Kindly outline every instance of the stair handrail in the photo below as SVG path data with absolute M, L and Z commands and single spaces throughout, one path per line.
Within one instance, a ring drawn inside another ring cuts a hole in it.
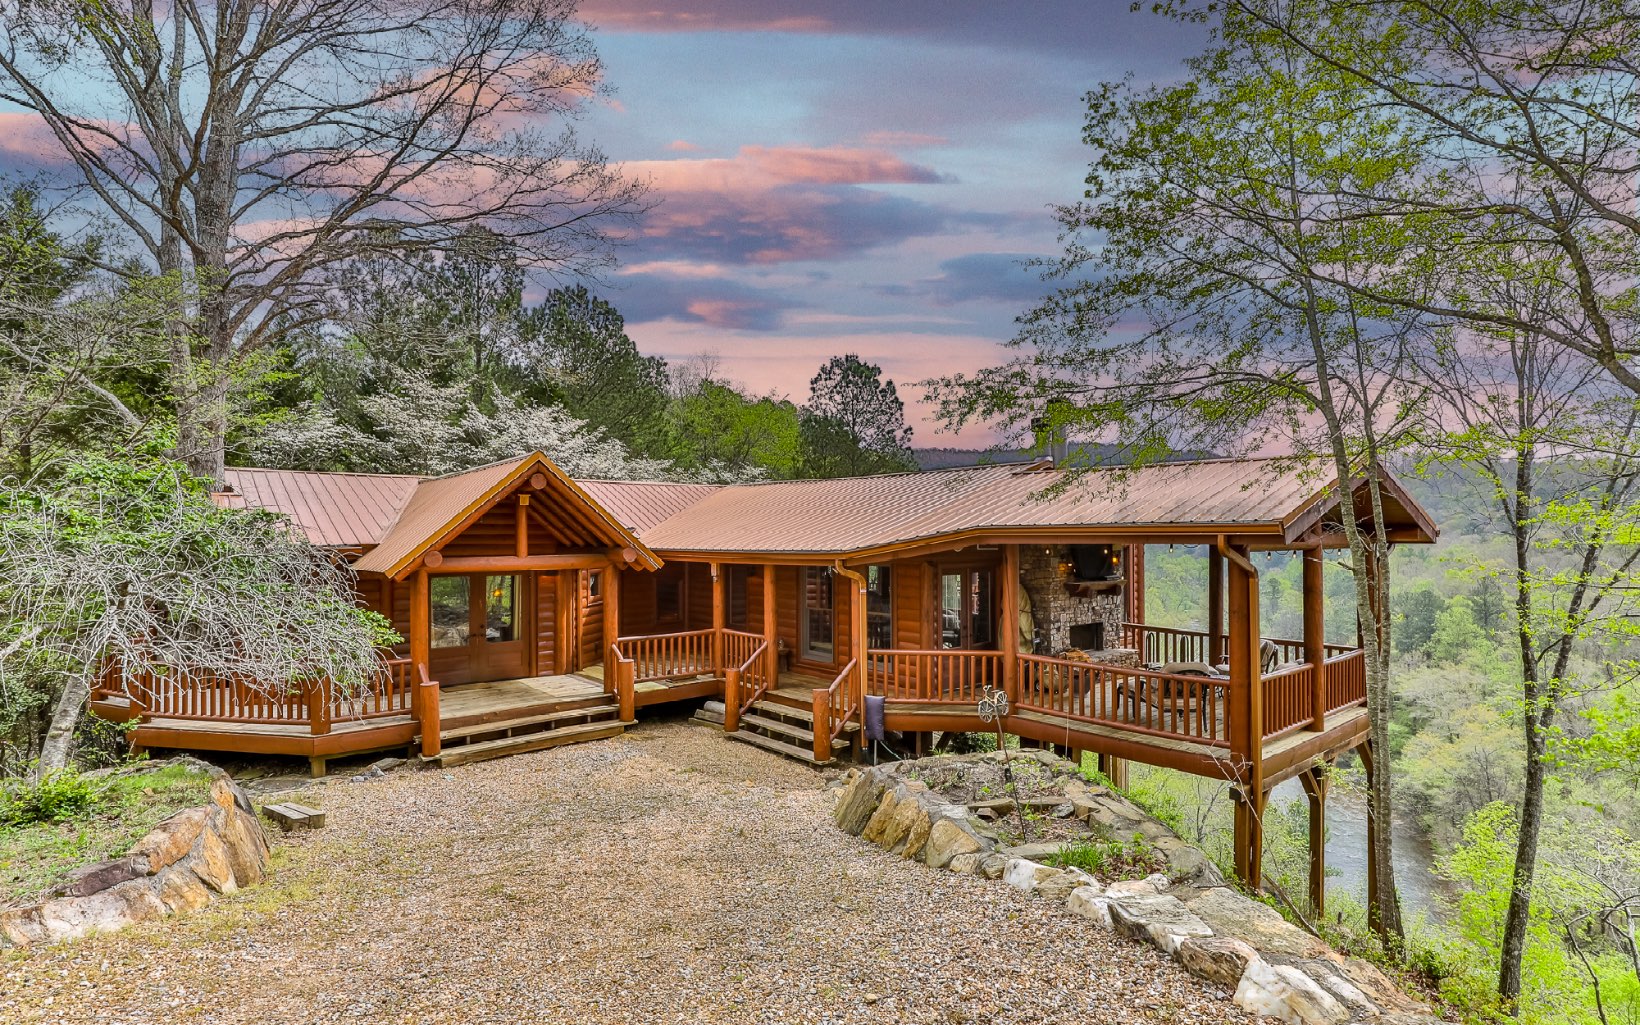
M 768 643 L 765 639 L 750 654 L 746 660 L 733 669 L 737 674 L 741 696 L 738 710 L 743 714 L 765 695 L 771 682 L 767 670 L 766 654 Z
M 855 711 L 856 688 L 850 686 L 856 666 L 856 659 L 850 659 L 827 687 L 814 689 L 812 693 L 813 737 L 813 753 L 816 761 L 825 762 L 831 760 L 833 744 L 846 729 Z

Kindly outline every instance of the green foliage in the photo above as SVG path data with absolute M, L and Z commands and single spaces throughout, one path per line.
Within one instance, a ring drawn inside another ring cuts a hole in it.
M 84 814 L 98 801 L 98 788 L 92 780 L 69 768 L 45 774 L 37 779 L 9 779 L 0 784 L 0 823 L 10 826 L 26 826 L 38 823 L 61 823 Z
M 51 786 L 69 796 L 42 798 L 24 792 L 23 802 L 29 809 L 26 822 L 0 818 L 7 826 L 0 830 L 0 903 L 37 899 L 53 883 L 72 869 L 118 856 L 167 817 L 184 808 L 201 805 L 209 799 L 210 776 L 188 765 L 171 763 L 156 767 L 146 764 L 93 775 L 79 775 L 72 772 L 53 774 Z M 0 816 L 11 815 L 10 794 L 29 791 L 29 783 L 7 780 L 0 788 Z
M 804 408 L 800 428 L 803 451 L 803 475 L 810 477 L 835 477 L 916 469 L 910 450 L 911 430 L 904 419 L 904 407 L 891 380 L 883 380 L 880 367 L 851 354 L 834 357 L 821 367 L 810 383 L 810 400 Z
M 1167 868 L 1166 860 L 1142 834 L 1135 833 L 1129 842 L 1118 839 L 1107 841 L 1087 839 L 1064 845 L 1046 860 L 1048 864 L 1058 867 L 1075 867 L 1105 881 L 1129 879 L 1141 879 L 1155 873 L 1165 873 Z
M 803 459 L 799 409 L 792 403 L 772 396 L 752 397 L 731 386 L 703 377 L 697 387 L 674 400 L 671 415 L 676 442 L 673 450 L 680 465 L 693 469 L 720 467 L 736 473 L 763 472 L 776 479 L 790 479 L 799 474 Z

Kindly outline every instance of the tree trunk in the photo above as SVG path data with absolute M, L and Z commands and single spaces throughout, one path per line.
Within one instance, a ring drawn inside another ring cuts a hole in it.
M 83 674 L 73 674 L 68 679 L 55 705 L 34 772 L 36 779 L 68 767 L 74 734 L 90 694 L 90 679 Z
M 1517 642 L 1522 663 L 1523 717 L 1526 763 L 1517 844 L 1508 906 L 1502 934 L 1498 992 L 1514 1013 L 1521 989 L 1523 960 L 1530 914 L 1531 895 L 1542 818 L 1544 773 L 1541 694 L 1533 631 L 1535 610 L 1529 574 L 1531 551 L 1529 520 L 1535 515 L 1534 480 L 1535 448 L 1529 445 L 1517 445 L 1513 502 L 1505 504 L 1513 536 L 1515 567 L 1515 602 Z M 1529 426 L 1529 418 L 1522 414 L 1523 426 Z
M 1354 558 L 1359 590 L 1366 592 L 1362 606 L 1370 610 L 1368 621 L 1362 624 L 1369 716 L 1369 737 L 1375 754 L 1367 812 L 1375 824 L 1373 860 L 1375 901 L 1368 907 L 1369 924 L 1386 943 L 1401 944 L 1404 934 L 1393 862 L 1393 791 L 1389 728 L 1391 697 L 1387 653 L 1388 546 L 1358 536 L 1359 554 Z

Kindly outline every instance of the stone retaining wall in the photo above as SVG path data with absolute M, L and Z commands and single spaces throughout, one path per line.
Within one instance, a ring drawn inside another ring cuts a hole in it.
M 214 773 L 209 804 L 184 810 L 163 821 L 122 857 L 76 870 L 54 888 L 51 898 L 37 904 L 0 911 L 0 947 L 59 942 L 201 907 L 215 897 L 261 881 L 268 870 L 268 844 L 250 801 L 231 778 L 216 768 L 188 760 Z
M 1092 926 L 1157 946 L 1197 976 L 1231 990 L 1237 1006 L 1297 1025 L 1343 1025 L 1350 1022 L 1420 1025 L 1437 1021 L 1426 1006 L 1408 997 L 1385 974 L 1366 962 L 1345 956 L 1285 920 L 1277 911 L 1230 888 L 1208 858 L 1120 794 L 1085 781 L 1074 764 L 1046 751 L 1025 751 L 1013 757 L 1034 759 L 1051 772 L 1072 815 L 1085 824 L 1090 838 L 1125 839 L 1140 833 L 1165 861 L 1168 871 L 1143 879 L 1105 883 L 1080 870 L 1047 865 L 1064 841 L 1003 847 L 996 833 L 968 805 L 952 802 L 916 778 L 921 769 L 944 769 L 967 760 L 999 760 L 999 754 L 937 757 L 849 771 L 837 781 L 833 819 L 839 827 L 896 854 L 941 869 L 986 877 L 1045 898 L 1064 902 L 1067 911 L 1088 920 Z

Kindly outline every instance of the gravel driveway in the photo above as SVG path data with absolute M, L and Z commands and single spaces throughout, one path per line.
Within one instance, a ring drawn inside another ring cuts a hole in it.
M 276 845 L 274 880 L 188 916 L 47 951 L 9 954 L 0 965 L 0 1021 L 134 1023 L 226 1022 L 496 1023 L 1211 1022 L 1247 1020 L 1227 999 L 1147 947 L 1101 934 L 1053 903 L 1016 894 L 1000 883 L 933 870 L 894 857 L 832 827 L 821 775 L 706 729 L 671 721 L 645 725 L 620 738 L 428 773 L 402 771 L 361 783 L 336 782 L 306 790 L 302 799 L 326 807 L 330 825 L 320 833 L 291 835 Z

